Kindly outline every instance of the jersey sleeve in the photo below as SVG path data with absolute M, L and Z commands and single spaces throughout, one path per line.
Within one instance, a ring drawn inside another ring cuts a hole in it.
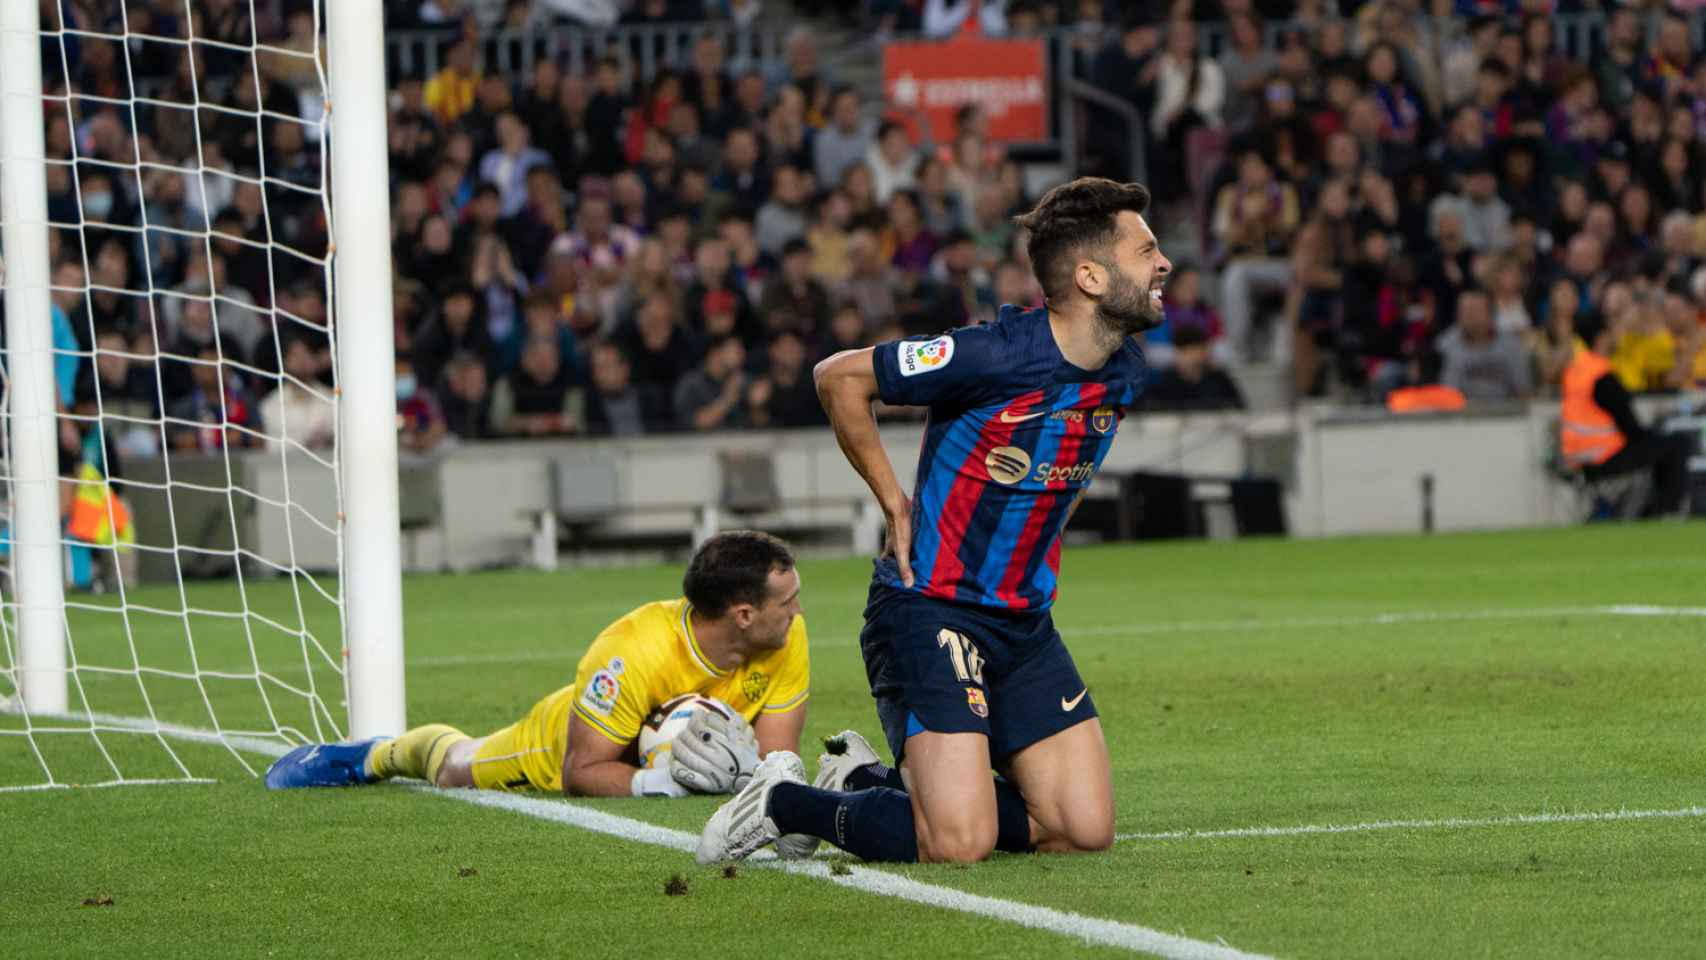
M 652 699 L 647 684 L 647 667 L 633 658 L 637 648 L 629 627 L 618 627 L 601 633 L 581 660 L 577 669 L 573 710 L 576 716 L 613 742 L 624 745 L 636 740 Z
M 810 668 L 808 642 L 804 616 L 799 616 L 795 621 L 789 632 L 784 661 L 779 669 L 777 679 L 769 687 L 761 713 L 783 713 L 794 709 L 804 703 L 809 695 L 809 680 Z
M 1005 338 L 992 326 L 968 326 L 934 337 L 902 339 L 879 344 L 873 350 L 873 363 L 880 399 L 885 403 L 902 406 L 931 406 L 943 403 L 973 404 L 994 386 L 999 366 L 1006 357 Z

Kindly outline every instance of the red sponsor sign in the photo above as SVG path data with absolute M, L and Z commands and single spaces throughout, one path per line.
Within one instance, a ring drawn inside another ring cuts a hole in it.
M 884 88 L 890 108 L 899 114 L 920 113 L 927 118 L 932 138 L 938 143 L 946 143 L 954 136 L 954 111 L 966 102 L 981 105 L 990 119 L 991 138 L 996 141 L 1039 141 L 1047 138 L 1047 100 L 1048 78 L 1044 43 L 1040 40 L 992 39 L 964 35 L 938 42 L 889 43 L 883 50 Z M 923 132 L 913 129 L 915 140 Z

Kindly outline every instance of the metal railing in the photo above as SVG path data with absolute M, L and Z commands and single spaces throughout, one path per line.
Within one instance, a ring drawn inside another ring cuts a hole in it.
M 628 65 L 633 81 L 647 83 L 664 68 L 684 68 L 690 65 L 693 45 L 706 34 L 721 38 L 728 58 L 727 69 L 737 71 L 781 62 L 786 30 L 769 27 L 738 27 L 728 22 L 711 22 L 617 27 L 600 29 L 561 25 L 503 29 L 481 37 L 478 42 L 486 71 L 495 71 L 513 83 L 524 83 L 541 57 L 554 60 L 566 69 L 576 73 L 589 72 L 598 58 L 611 54 Z M 419 30 L 394 32 L 387 36 L 388 66 L 399 75 L 430 76 L 441 69 L 446 52 L 458 39 L 458 34 Z
M 1133 103 L 1074 76 L 1065 80 L 1065 96 L 1061 98 L 1063 160 L 1068 169 L 1077 170 L 1080 151 L 1084 148 L 1077 130 L 1079 104 L 1094 105 L 1116 115 L 1126 128 L 1126 170 L 1122 171 L 1127 181 L 1147 183 L 1147 133 L 1143 117 Z

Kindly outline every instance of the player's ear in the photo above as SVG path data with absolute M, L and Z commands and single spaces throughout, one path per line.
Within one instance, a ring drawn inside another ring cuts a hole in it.
M 750 628 L 755 619 L 757 610 L 752 604 L 743 603 L 732 606 L 729 610 L 729 615 L 737 627 L 744 630 Z
M 1074 282 L 1081 293 L 1090 298 L 1100 297 L 1105 291 L 1108 278 L 1106 269 L 1093 260 L 1083 259 L 1077 262 L 1074 268 Z

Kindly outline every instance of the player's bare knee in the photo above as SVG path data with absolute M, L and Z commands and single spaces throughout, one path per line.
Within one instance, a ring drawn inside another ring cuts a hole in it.
M 996 825 L 992 822 L 988 824 L 975 823 L 955 824 L 942 829 L 920 829 L 918 837 L 919 862 L 927 863 L 971 863 L 983 860 L 993 852 L 997 837 Z
M 1108 850 L 1115 843 L 1115 834 L 1111 823 L 1087 827 L 1079 827 L 1069 833 L 1068 839 L 1075 851 L 1082 852 L 1096 852 Z
M 1065 838 L 1074 850 L 1081 852 L 1095 852 L 1109 849 L 1115 841 L 1112 809 L 1095 809 L 1086 811 L 1080 811 L 1068 821 Z

